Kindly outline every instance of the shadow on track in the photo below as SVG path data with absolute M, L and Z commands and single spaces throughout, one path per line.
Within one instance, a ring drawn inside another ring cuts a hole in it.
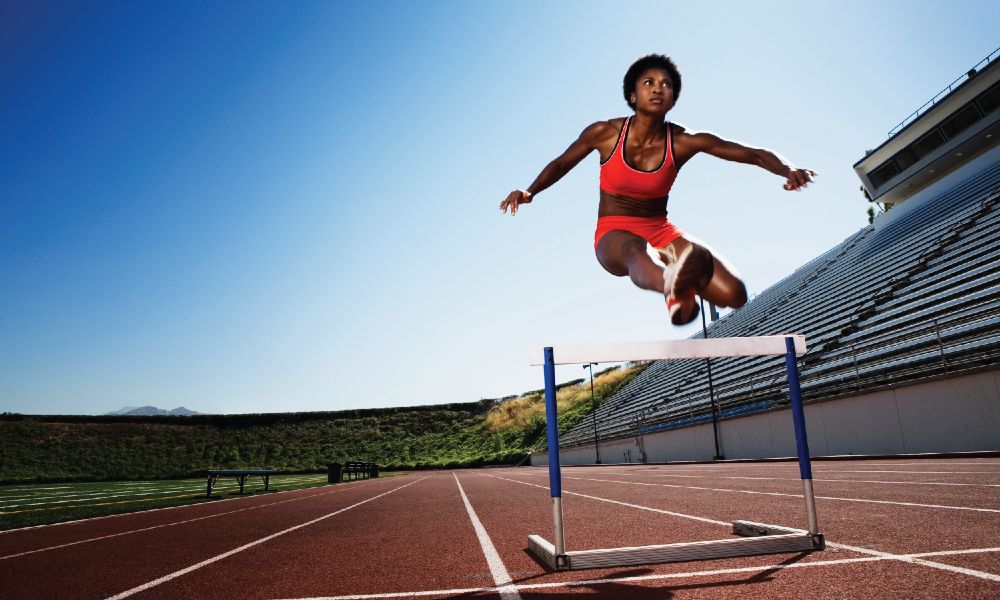
M 799 562 L 811 553 L 800 553 L 791 556 L 773 566 L 761 566 L 761 571 L 747 577 L 718 581 L 684 584 L 672 584 L 669 578 L 634 582 L 614 580 L 645 576 L 653 574 L 652 568 L 637 568 L 619 571 L 600 578 L 592 583 L 575 584 L 560 588 L 526 589 L 518 590 L 522 600 L 567 600 L 579 598 L 580 594 L 597 594 L 605 598 L 647 600 L 651 598 L 664 599 L 673 597 L 675 591 L 707 589 L 768 583 L 774 580 L 774 575 L 784 567 Z M 495 598 L 497 592 L 463 594 L 457 598 Z M 523 585 L 553 572 L 548 568 L 545 574 L 514 580 L 514 585 Z M 704 575 L 695 577 L 718 577 L 726 575 Z M 585 576 L 580 582 L 589 581 Z M 761 597 L 768 595 L 762 592 Z

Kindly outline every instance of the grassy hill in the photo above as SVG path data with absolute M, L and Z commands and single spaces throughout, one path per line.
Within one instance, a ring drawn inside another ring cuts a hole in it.
M 328 412 L 227 415 L 199 415 L 187 417 L 140 416 L 29 416 L 6 413 L 0 416 L 0 484 L 49 481 L 149 479 L 190 477 L 210 468 L 268 467 L 291 472 L 323 471 L 328 463 L 370 459 L 388 470 L 518 463 L 545 441 L 543 392 L 533 391 L 516 397 L 460 404 Z M 560 386 L 557 396 L 560 412 L 560 429 L 565 431 L 590 413 L 590 382 L 579 380 Z M 614 368 L 595 374 L 595 390 L 598 404 L 646 367 L 641 365 L 625 369 Z

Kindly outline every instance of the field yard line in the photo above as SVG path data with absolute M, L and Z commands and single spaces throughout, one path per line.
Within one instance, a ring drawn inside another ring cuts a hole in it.
M 53 488 L 34 488 L 19 486 L 15 489 L 0 490 L 0 502 L 14 502 L 24 500 L 42 500 L 50 498 L 83 497 L 111 493 L 117 494 L 149 491 L 169 491 L 206 489 L 205 478 L 197 480 L 179 480 L 152 482 L 136 482 L 130 483 L 118 482 L 102 485 L 83 483 L 76 486 L 70 485 Z M 312 480 L 322 480 L 326 475 L 314 476 L 290 476 L 272 477 L 273 485 L 295 483 Z M 40 490 L 65 489 L 73 489 L 77 492 L 69 492 L 33 494 L 19 497 L 8 497 L 4 495 L 15 492 L 22 494 Z M 237 487 L 237 482 L 229 480 L 221 480 L 225 483 L 218 484 L 214 487 Z M 80 485 L 93 485 L 92 489 L 80 489 Z M 171 488 L 159 487 L 164 485 L 179 486 Z
M 348 488 L 341 488 L 316 494 L 269 503 L 195 518 L 126 531 L 57 545 L 4 556 L 0 556 L 0 560 L 4 560 L 18 557 L 67 547 L 137 533 L 143 532 L 166 527 L 194 522 L 256 509 L 266 507 L 313 498 L 343 491 Z
M 170 484 L 179 484 L 192 483 L 198 481 L 204 481 L 204 478 L 193 478 L 187 477 L 179 479 L 143 480 L 127 481 L 78 481 L 59 486 L 44 486 L 44 484 L 33 484 L 29 483 L 13 485 L 2 490 L 0 492 L 31 492 L 70 489 L 80 489 L 89 488 L 95 490 L 109 490 L 113 488 L 123 489 Z
M 137 498 L 156 495 L 162 493 L 185 492 L 197 492 L 199 489 L 204 490 L 206 486 L 204 484 L 198 487 L 187 486 L 183 487 L 157 489 L 150 491 L 144 491 L 140 493 L 122 493 L 110 495 L 100 495 L 101 493 L 78 495 L 72 498 L 64 500 L 27 503 L 20 503 L 0 505 L 0 509 L 51 505 L 62 504 L 68 504 L 76 502 L 87 502 L 126 497 Z M 11 511 L 14 512 L 24 512 L 23 508 L 21 511 Z M 70 506 L 64 508 L 73 508 Z
M 33 512 L 51 511 L 67 509 L 84 508 L 99 506 L 107 506 L 119 504 L 126 504 L 159 500 L 186 498 L 192 498 L 202 495 L 199 493 L 185 493 L 185 494 L 166 496 L 157 496 L 145 498 L 138 498 L 132 497 L 131 499 L 119 500 L 108 502 L 98 502 L 86 504 L 79 504 L 68 506 L 54 506 L 35 508 L 14 510 L 10 511 L 0 511 L 0 515 L 9 515 Z
M 972 576 L 993 581 L 1000 581 L 1000 576 L 989 573 L 924 560 L 918 557 L 913 559 L 907 555 L 899 555 L 856 546 L 852 546 L 826 541 L 828 547 L 840 548 L 868 555 L 920 565 L 928 567 Z M 731 526 L 729 522 L 708 519 L 691 515 L 686 515 L 640 505 L 636 505 L 615 500 L 607 499 L 563 490 L 563 493 L 649 511 L 672 515 L 705 522 L 710 522 L 726 526 Z M 488 475 L 495 478 L 540 488 L 549 489 L 541 485 L 504 478 L 493 475 Z
M 24 500 L 38 500 L 50 498 L 61 498 L 70 495 L 92 495 L 97 494 L 127 491 L 144 491 L 149 489 L 149 485 L 144 487 L 126 488 L 110 489 L 112 488 L 101 489 L 95 488 L 87 489 L 77 488 L 76 491 L 38 491 L 34 493 L 30 490 L 23 489 L 19 490 L 11 490 L 21 494 L 21 496 L 11 497 L 0 494 L 0 502 L 12 502 Z M 74 486 L 67 486 L 66 490 L 71 490 Z
M 517 590 L 511 587 L 512 579 L 489 536 L 474 510 L 456 474 L 452 472 L 462 499 L 478 538 L 480 544 L 490 569 L 496 588 L 503 600 L 522 600 Z
M 377 499 L 424 480 L 430 476 L 427 476 L 415 481 L 408 483 L 349 506 L 320 517 L 264 537 L 249 543 L 172 573 L 107 598 L 106 600 L 120 600 L 164 583 L 218 561 L 293 531 L 303 528 L 352 509 Z
M 849 483 L 859 483 L 913 485 L 923 485 L 977 487 L 1000 487 L 1000 484 L 951 483 L 947 482 L 922 482 L 867 480 L 839 479 L 813 479 L 814 482 Z M 630 473 L 620 473 L 616 475 L 627 475 L 642 476 L 711 479 L 758 480 L 789 481 L 801 482 L 801 478 L 783 477 L 720 476 L 698 475 L 664 474 L 632 472 Z
M 206 489 L 206 484 L 204 480 L 199 482 L 193 482 L 182 485 L 170 483 L 176 487 L 158 487 L 154 484 L 148 484 L 129 489 L 87 491 L 80 493 L 59 494 L 17 498 L 0 498 L 0 503 L 17 502 L 23 500 L 47 500 L 51 498 L 65 498 L 67 499 L 50 502 L 39 502 L 20 504 L 6 504 L 0 505 L 0 509 L 51 504 L 62 504 L 94 500 L 101 500 L 113 498 L 148 496 L 168 492 L 180 492 L 189 491 L 194 492 Z M 224 483 L 215 485 L 215 489 L 236 489 L 239 485 L 234 481 L 225 481 Z M 298 478 L 283 478 L 274 480 L 274 485 L 281 484 L 297 483 L 302 480 Z M 109 493 L 114 495 L 103 495 Z
M 106 480 L 76 481 L 64 483 L 57 485 L 47 485 L 43 483 L 28 483 L 8 484 L 0 487 L 0 493 L 19 489 L 30 490 L 39 490 L 62 489 L 84 486 L 107 487 L 128 487 L 150 485 L 156 485 L 166 483 L 203 482 L 206 477 L 200 476 L 187 476 L 179 478 L 173 478 L 142 480 Z M 295 479 L 302 478 L 315 478 L 326 477 L 324 473 L 302 474 L 287 474 L 280 472 L 277 475 L 283 478 Z
M 175 490 L 194 489 L 194 486 L 188 485 L 187 486 L 172 488 L 157 488 L 153 486 L 146 486 L 142 487 L 96 490 L 87 490 L 67 491 L 56 493 L 45 493 L 15 497 L 0 497 L 0 502 L 5 503 L 11 503 L 25 501 L 34 501 L 67 498 L 83 498 L 95 496 L 99 496 L 103 494 L 136 494 L 160 490 Z M 202 483 L 200 487 L 204 488 L 206 484 Z
M 576 477 L 565 477 L 569 479 L 574 479 L 587 481 L 617 483 L 628 485 L 634 485 L 710 491 L 740 493 L 759 495 L 763 495 L 802 498 L 802 494 L 797 494 L 774 492 L 765 492 L 750 490 L 739 490 L 723 488 L 715 488 L 695 486 L 684 486 L 672 484 L 637 482 Z M 1000 513 L 1000 509 L 995 509 L 942 505 L 879 500 L 825 496 L 818 495 L 814 498 L 819 499 L 868 503 L 929 508 L 995 513 Z
M 8 487 L 0 488 L 0 493 L 2 493 L 19 490 L 23 488 L 26 489 L 32 485 L 30 484 L 15 484 Z M 64 489 L 74 487 L 71 485 L 64 485 L 62 486 L 49 486 L 42 488 L 35 488 L 33 489 L 41 490 Z
M 0 536 L 7 534 L 48 527 L 54 527 L 75 524 L 89 521 L 105 519 L 118 518 L 135 514 L 138 512 L 147 513 L 166 510 L 171 510 L 189 508 L 193 506 L 200 506 L 200 504 L 188 504 L 184 505 L 180 505 L 149 509 L 109 515 L 104 515 L 54 523 L 44 524 L 5 530 L 0 530 Z M 242 496 L 244 497 L 229 498 L 225 501 L 249 500 L 258 498 L 258 496 Z M 281 490 L 273 492 L 276 494 L 281 494 L 299 491 L 301 490 Z M 360 480 L 354 485 L 363 485 L 374 480 Z

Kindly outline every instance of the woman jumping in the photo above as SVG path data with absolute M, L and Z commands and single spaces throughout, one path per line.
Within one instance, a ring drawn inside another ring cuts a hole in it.
M 673 107 L 681 91 L 681 76 L 674 62 L 666 56 L 653 54 L 637 60 L 626 72 L 623 82 L 623 94 L 634 115 L 590 124 L 564 153 L 549 163 L 527 189 L 515 190 L 499 205 L 502 212 L 516 214 L 520 206 L 531 202 L 535 195 L 557 182 L 593 150 L 600 152 L 600 200 L 594 250 L 602 267 L 615 276 L 628 276 L 637 287 L 664 294 L 672 324 L 689 324 L 698 314 L 697 294 L 716 306 L 738 308 L 747 303 L 746 287 L 726 261 L 700 241 L 678 229 L 667 218 L 668 194 L 680 168 L 700 151 L 726 160 L 756 165 L 786 179 L 784 190 L 799 190 L 807 185 L 817 173 L 792 166 L 787 160 L 768 150 L 747 147 L 706 132 L 689 132 L 678 124 L 663 121 L 667 112 Z M 665 267 L 658 265 L 646 250 L 647 243 L 656 250 Z

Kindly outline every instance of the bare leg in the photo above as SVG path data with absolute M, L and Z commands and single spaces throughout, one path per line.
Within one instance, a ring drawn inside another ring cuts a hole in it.
M 607 271 L 617 276 L 628 275 L 637 287 L 662 294 L 666 302 L 672 323 L 679 325 L 690 322 L 697 316 L 699 309 L 695 299 L 694 288 L 688 283 L 689 292 L 682 296 L 674 296 L 673 291 L 676 278 L 670 277 L 670 283 L 665 282 L 665 271 L 646 251 L 647 245 L 644 239 L 632 233 L 621 230 L 614 230 L 604 235 L 599 242 L 597 249 L 598 260 Z M 707 281 L 707 277 L 698 283 L 704 285 Z M 711 261 L 711 255 L 706 252 L 707 260 Z M 695 272 L 696 268 L 688 271 Z
M 673 283 L 672 289 L 664 290 L 664 268 L 655 262 L 646 251 L 647 245 L 644 239 L 632 233 L 621 230 L 614 230 L 604 235 L 599 242 L 596 251 L 599 262 L 611 274 L 621 277 L 628 276 L 637 287 L 663 294 L 670 304 L 677 303 L 676 315 L 672 314 L 670 319 L 677 324 L 688 323 L 696 317 L 699 309 L 694 297 L 695 292 L 716 306 L 738 308 L 746 304 L 747 296 L 744 284 L 733 272 L 727 261 L 696 239 L 687 235 L 671 242 L 671 251 L 659 250 L 661 257 L 668 261 L 667 255 L 680 256 L 693 245 Z
M 652 258 L 646 253 L 646 241 L 637 235 L 621 230 L 613 230 L 602 236 L 596 250 L 598 261 L 611 274 L 621 277 L 628 276 L 637 287 L 662 294 L 664 286 L 663 268 L 654 262 Z

